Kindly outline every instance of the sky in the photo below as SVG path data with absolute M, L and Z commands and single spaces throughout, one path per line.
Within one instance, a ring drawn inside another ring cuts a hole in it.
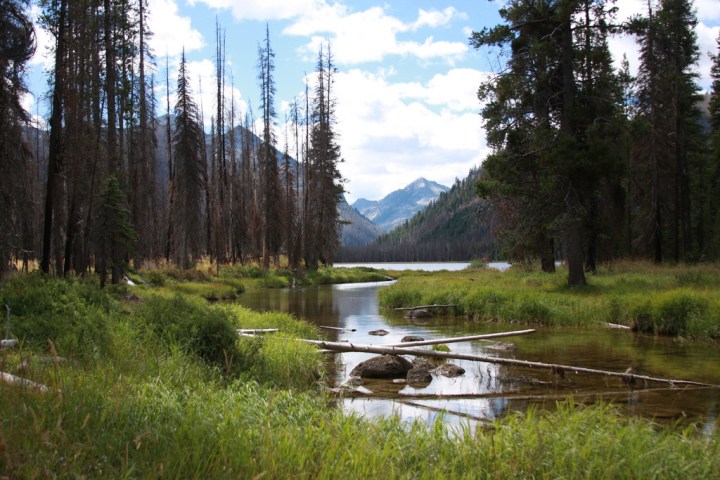
M 233 97 L 241 111 L 260 106 L 256 67 L 258 46 L 268 27 L 275 56 L 276 108 L 278 115 L 278 147 L 282 149 L 286 114 L 291 101 L 304 93 L 306 75 L 313 73 L 320 45 L 330 42 L 338 71 L 335 88 L 337 104 L 337 130 L 343 161 L 339 167 L 345 180 L 346 197 L 350 203 L 361 197 L 376 200 L 422 176 L 448 186 L 480 164 L 488 154 L 477 95 L 478 85 L 498 70 L 498 59 L 494 52 L 474 50 L 467 41 L 473 31 L 501 23 L 498 11 L 504 2 L 484 0 L 250 0 L 149 0 L 151 45 L 156 57 L 157 95 L 165 95 L 164 82 L 167 58 L 173 93 L 180 53 L 184 48 L 196 98 L 202 106 L 207 129 L 214 111 L 215 25 L 217 20 L 226 35 L 226 71 L 228 75 L 228 98 Z M 710 53 L 717 53 L 717 39 L 720 32 L 720 0 L 697 0 L 700 86 L 707 90 L 710 84 Z M 52 38 L 38 29 L 38 50 L 30 66 L 29 82 L 31 93 L 24 102 L 32 113 L 47 111 L 47 80 L 44 72 L 53 64 L 47 48 Z M 612 38 L 611 49 L 618 64 L 626 53 L 632 68 L 637 68 L 637 48 L 632 37 Z M 619 20 L 647 10 L 645 0 L 618 0 Z M 30 14 L 37 17 L 38 7 L 33 6 Z

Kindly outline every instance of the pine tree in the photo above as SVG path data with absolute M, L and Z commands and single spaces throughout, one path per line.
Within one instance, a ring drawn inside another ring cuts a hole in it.
M 35 39 L 33 27 L 25 12 L 28 3 L 23 0 L 7 0 L 0 3 L 0 29 L 2 36 L 0 43 L 0 188 L 2 192 L 0 198 L 0 242 L 0 278 L 9 269 L 14 258 L 22 255 L 26 262 L 34 247 L 28 240 L 33 238 L 35 209 L 33 195 L 35 177 L 32 173 L 30 153 L 27 146 L 22 139 L 22 128 L 29 123 L 28 115 L 20 105 L 20 97 L 26 90 L 24 79 L 25 66 L 35 52 Z
M 263 126 L 262 141 L 260 148 L 260 176 L 261 180 L 263 239 L 263 268 L 269 268 L 271 256 L 276 258 L 283 244 L 283 231 L 282 192 L 281 188 L 273 128 L 275 124 L 276 114 L 274 106 L 275 85 L 273 76 L 275 67 L 274 60 L 275 55 L 270 44 L 269 29 L 266 25 L 266 34 L 264 42 L 258 48 L 258 79 L 261 90 L 261 105 Z
M 556 238 L 562 241 L 568 265 L 568 284 L 585 285 L 584 264 L 587 257 L 590 270 L 594 267 L 600 228 L 598 221 L 599 198 L 603 189 L 617 185 L 620 157 L 605 146 L 616 134 L 616 112 L 619 96 L 618 80 L 612 73 L 606 38 L 608 11 L 603 2 L 561 0 L 546 2 L 516 0 L 508 3 L 500 12 L 507 23 L 473 34 L 471 41 L 474 47 L 511 47 L 506 70 L 495 79 L 481 86 L 479 96 L 488 102 L 483 111 L 489 142 L 494 151 L 484 164 L 483 177 L 478 185 L 478 193 L 493 200 L 503 219 L 504 240 L 509 243 L 514 257 L 540 256 L 544 270 L 550 270 Z
M 644 251 L 652 252 L 652 258 L 658 263 L 668 256 L 677 261 L 697 255 L 693 234 L 691 178 L 697 177 L 698 163 L 702 155 L 698 147 L 703 144 L 700 122 L 698 87 L 696 83 L 697 74 L 694 68 L 699 57 L 695 27 L 697 20 L 690 1 L 684 0 L 661 0 L 656 12 L 648 1 L 648 16 L 635 19 L 629 27 L 638 35 L 641 48 L 641 61 L 638 90 L 639 114 L 638 122 L 643 126 L 643 135 L 637 138 L 631 166 L 637 174 L 631 181 L 639 186 L 634 203 L 642 205 L 641 230 L 635 242 L 646 246 Z
M 177 92 L 177 100 L 174 111 L 175 119 L 175 129 L 173 137 L 174 167 L 174 186 L 175 198 L 171 215 L 171 223 L 173 224 L 172 257 L 177 264 L 183 268 L 189 268 L 195 264 L 201 255 L 202 251 L 201 237 L 203 224 L 202 205 L 203 200 L 205 163 L 203 157 L 203 141 L 204 134 L 199 117 L 198 109 L 193 99 L 188 79 L 185 56 L 183 51 L 178 75 Z
M 308 152 L 308 173 L 307 177 L 309 202 L 305 227 L 308 231 L 306 235 L 305 256 L 308 269 L 317 269 L 320 263 L 326 265 L 331 264 L 340 246 L 340 222 L 338 208 L 344 190 L 338 164 L 341 160 L 340 151 L 335 132 L 335 101 L 333 95 L 334 78 L 336 71 L 329 45 L 326 55 L 320 50 L 316 67 L 316 83 L 310 135 L 310 146 Z

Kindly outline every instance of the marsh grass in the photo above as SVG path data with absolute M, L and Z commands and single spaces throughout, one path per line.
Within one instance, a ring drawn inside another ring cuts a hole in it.
M 32 279 L 2 286 L 3 301 L 13 301 L 13 310 L 29 323 L 72 305 L 82 311 L 84 322 L 99 321 L 105 325 L 105 343 L 95 343 L 79 329 L 77 339 L 50 349 L 50 362 L 45 347 L 26 342 L 22 352 L 0 351 L 0 367 L 14 370 L 23 358 L 33 358 L 24 376 L 50 387 L 46 394 L 0 383 L 0 476 L 15 478 L 288 478 L 315 479 L 366 478 L 716 478 L 720 467 L 720 431 L 702 432 L 692 426 L 661 427 L 645 420 L 622 417 L 606 404 L 580 408 L 568 400 L 551 412 L 513 413 L 487 428 L 448 430 L 441 424 L 405 423 L 394 417 L 371 421 L 343 414 L 316 384 L 319 357 L 310 347 L 282 336 L 236 340 L 232 368 L 206 357 L 191 340 L 204 330 L 185 329 L 208 318 L 234 328 L 280 327 L 289 336 L 316 338 L 317 330 L 287 314 L 260 314 L 232 304 L 214 304 L 155 290 L 139 303 L 122 302 L 125 293 L 103 291 L 82 282 Z M 61 294 L 57 300 L 39 300 L 30 315 L 32 297 L 47 291 Z M 39 335 L 47 322 L 27 326 Z M 680 311 L 694 311 L 692 305 L 681 302 Z M 486 300 L 505 309 L 504 301 Z M 538 310 L 532 302 L 524 308 Z
M 381 290 L 379 296 L 381 305 L 391 308 L 430 304 L 456 304 L 454 313 L 478 320 L 548 325 L 591 326 L 609 322 L 630 326 L 639 331 L 664 335 L 720 339 L 720 267 L 714 265 L 662 267 L 639 263 L 621 262 L 601 268 L 598 274 L 589 277 L 590 285 L 586 287 L 567 287 L 565 271 L 551 274 L 516 269 L 505 272 L 477 269 L 460 272 L 443 272 L 432 275 L 404 273 L 397 283 Z

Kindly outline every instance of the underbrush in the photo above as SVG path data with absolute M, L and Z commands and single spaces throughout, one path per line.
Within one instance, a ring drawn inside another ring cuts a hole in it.
M 379 296 L 381 305 L 390 308 L 435 304 L 454 304 L 453 313 L 477 320 L 549 325 L 587 326 L 610 323 L 622 324 L 642 332 L 663 335 L 720 339 L 720 268 L 716 266 L 678 267 L 651 267 L 642 263 L 634 272 L 625 263 L 602 267 L 598 274 L 589 277 L 590 286 L 584 287 L 566 287 L 566 272 L 548 273 L 514 270 L 504 272 L 476 269 L 461 272 L 445 272 L 432 275 L 406 273 L 393 285 L 381 290 Z

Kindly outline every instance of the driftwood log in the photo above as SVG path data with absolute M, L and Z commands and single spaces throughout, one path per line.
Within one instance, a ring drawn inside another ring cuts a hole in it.
M 720 385 L 677 379 L 669 379 L 631 373 L 617 372 L 567 365 L 494 357 L 489 356 L 442 352 L 430 350 L 357 344 L 309 340 L 302 341 L 315 345 L 324 349 L 339 352 L 359 352 L 381 354 L 424 356 L 486 362 L 488 363 L 547 369 L 555 373 L 561 374 L 572 372 L 607 376 L 618 377 L 627 384 L 639 380 L 649 382 L 665 383 L 672 385 L 687 385 L 720 388 Z
M 39 392 L 44 393 L 48 391 L 48 387 L 46 386 L 18 376 L 8 373 L 4 372 L 0 372 L 0 380 L 5 383 L 13 385 L 17 385 L 25 387 Z
M 517 331 L 503 332 L 461 337 L 455 337 L 439 339 L 410 342 L 401 343 L 397 344 L 383 345 L 383 347 L 402 347 L 404 348 L 418 346 L 435 345 L 470 341 L 477 340 L 485 340 L 505 337 L 525 335 L 535 333 L 536 329 L 528 329 Z
M 450 308 L 458 306 L 455 304 L 442 305 L 436 304 L 432 304 L 434 305 L 417 306 L 413 307 L 400 307 L 394 308 L 394 310 L 399 311 L 410 311 L 422 309 L 435 308 Z

